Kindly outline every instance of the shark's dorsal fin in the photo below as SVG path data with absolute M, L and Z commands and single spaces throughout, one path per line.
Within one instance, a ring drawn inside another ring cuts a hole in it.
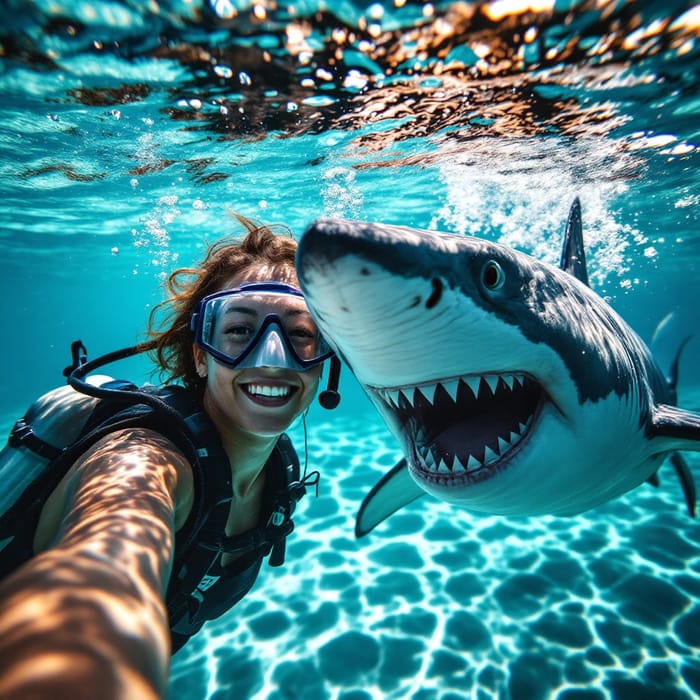
M 379 524 L 399 509 L 426 494 L 414 481 L 409 472 L 406 459 L 403 458 L 376 484 L 365 498 L 362 503 L 356 519 L 355 533 L 358 538 L 367 534 Z
M 587 272 L 582 227 L 580 199 L 576 197 L 573 202 L 570 209 L 565 231 L 560 260 L 560 268 L 569 273 L 588 286 L 589 282 Z

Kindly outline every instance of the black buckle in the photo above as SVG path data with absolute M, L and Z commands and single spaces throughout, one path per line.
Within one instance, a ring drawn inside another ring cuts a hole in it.
M 14 425 L 8 439 L 8 445 L 14 448 L 25 447 L 38 456 L 48 460 L 56 459 L 64 451 L 45 441 L 36 435 L 31 426 L 24 419 L 20 419 Z
M 14 448 L 18 448 L 24 444 L 33 434 L 32 427 L 23 419 L 19 419 L 14 425 L 8 438 L 8 444 Z

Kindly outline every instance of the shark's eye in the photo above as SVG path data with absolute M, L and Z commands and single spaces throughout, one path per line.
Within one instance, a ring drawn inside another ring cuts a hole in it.
M 505 283 L 506 275 L 499 263 L 493 260 L 489 260 L 483 265 L 481 276 L 482 283 L 487 291 L 496 291 L 502 288 Z

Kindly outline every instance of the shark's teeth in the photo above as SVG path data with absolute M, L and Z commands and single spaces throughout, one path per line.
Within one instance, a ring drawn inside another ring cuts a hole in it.
M 421 448 L 419 454 L 422 465 L 427 471 L 437 474 L 456 474 L 473 472 L 498 461 L 522 439 L 521 435 L 511 432 L 509 441 L 499 436 L 497 448 L 486 446 L 482 460 L 471 454 L 450 456 L 435 454 L 431 448 L 425 446 Z M 416 441 L 420 443 L 418 436 Z
M 434 403 L 434 397 L 436 386 L 432 387 L 429 386 L 425 387 L 419 387 L 415 388 L 413 406 L 420 400 L 427 402 L 431 405 L 435 404 Z
M 395 408 L 402 408 L 406 406 L 415 407 L 419 400 L 434 406 L 436 392 L 440 386 L 456 404 L 458 400 L 458 394 L 468 387 L 475 399 L 484 392 L 488 395 L 494 395 L 502 382 L 503 389 L 513 391 L 522 387 L 525 380 L 521 373 L 469 375 L 463 377 L 430 384 L 426 384 L 413 387 L 392 388 L 380 389 L 379 393 L 384 400 Z
M 489 464 L 498 461 L 500 455 L 492 450 L 488 445 L 485 450 L 484 460 L 484 464 Z
M 457 402 L 457 395 L 459 388 L 460 380 L 453 380 L 446 382 L 442 383 L 443 388 L 445 389 L 452 399 L 453 401 Z
M 395 408 L 398 408 L 399 404 L 399 397 L 403 395 L 400 390 L 385 390 L 384 395 L 384 399 L 389 403 Z
M 477 376 L 468 376 L 461 379 L 470 389 L 474 397 L 478 396 L 480 383 L 481 383 L 481 377 Z
M 438 473 L 443 473 L 448 474 L 452 471 L 450 467 L 448 467 L 446 463 L 441 459 L 438 463 L 437 470 Z
M 499 381 L 499 376 L 493 375 L 487 375 L 481 378 L 487 384 L 490 389 L 492 394 L 495 394 Z
M 512 391 L 514 386 L 515 379 L 514 375 L 503 375 L 501 378 L 506 386 Z
M 539 396 L 536 382 L 523 373 L 512 372 L 501 374 L 468 375 L 430 384 L 381 389 L 377 393 L 396 412 L 402 426 L 415 446 L 414 455 L 422 470 L 440 480 L 449 476 L 468 477 L 502 462 L 527 433 L 535 414 Z M 498 425 L 483 416 L 504 415 L 503 423 Z M 453 414 L 456 418 L 453 426 L 448 425 Z
M 472 455 L 469 455 L 467 465 L 467 469 L 470 470 L 481 468 L 484 464 L 481 462 Z
M 431 387 L 422 387 L 422 392 L 426 399 L 433 405 L 435 401 L 435 393 L 439 385 L 436 384 Z

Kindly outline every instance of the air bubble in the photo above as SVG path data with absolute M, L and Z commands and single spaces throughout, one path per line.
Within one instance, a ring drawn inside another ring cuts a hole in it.
M 229 66 L 223 65 L 215 65 L 213 68 L 213 72 L 219 77 L 227 79 L 231 78 L 233 75 L 233 70 Z

